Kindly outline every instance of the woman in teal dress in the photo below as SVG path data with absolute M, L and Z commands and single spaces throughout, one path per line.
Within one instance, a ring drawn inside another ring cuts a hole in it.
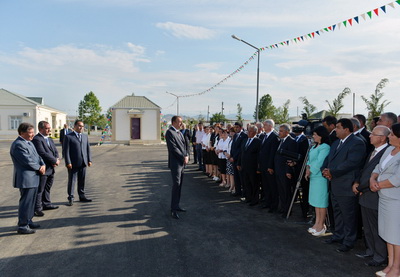
M 314 207 L 315 207 L 316 219 L 314 226 L 308 229 L 308 232 L 315 236 L 320 236 L 326 233 L 326 229 L 325 222 L 328 204 L 328 180 L 323 177 L 320 169 L 325 159 L 328 155 L 330 150 L 329 141 L 329 134 L 326 128 L 321 125 L 313 130 L 313 137 L 315 144 L 310 150 L 307 163 L 306 176 L 305 175 L 306 180 L 310 179 L 309 198 L 309 204 Z

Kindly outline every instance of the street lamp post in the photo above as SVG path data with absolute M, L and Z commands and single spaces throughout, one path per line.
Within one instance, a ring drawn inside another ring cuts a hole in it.
M 253 45 L 241 39 L 235 35 L 231 35 L 232 38 L 242 42 L 257 50 L 258 61 L 257 68 L 257 81 L 256 98 L 256 122 L 260 121 L 259 120 L 259 105 L 258 101 L 259 97 L 259 74 L 260 56 L 260 49 Z
M 177 95 L 169 92 L 165 92 L 168 94 L 175 96 L 177 99 L 177 116 L 179 116 L 179 97 L 181 97 Z

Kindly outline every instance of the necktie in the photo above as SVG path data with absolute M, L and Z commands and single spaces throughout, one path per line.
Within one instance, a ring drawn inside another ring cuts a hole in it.
M 48 146 L 50 147 L 50 145 L 48 137 L 45 137 L 45 140 Z
M 245 146 L 246 150 L 250 144 L 252 139 L 250 138 L 249 138 Z
M 268 136 L 269 135 L 265 135 L 263 140 L 262 143 L 263 145 L 266 140 L 267 140 Z
M 376 148 L 372 153 L 369 160 L 370 161 L 373 159 L 377 152 Z
M 82 140 L 82 134 L 80 133 L 78 133 L 78 138 L 81 143 Z
M 280 143 L 278 147 L 278 151 L 280 149 L 284 141 L 284 139 L 282 139 L 281 138 Z

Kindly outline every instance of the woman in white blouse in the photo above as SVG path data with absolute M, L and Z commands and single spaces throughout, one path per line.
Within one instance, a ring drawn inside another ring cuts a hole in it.
M 229 161 L 229 160 L 231 156 L 231 148 L 233 140 L 233 136 L 235 135 L 235 129 L 233 128 L 228 129 L 230 141 L 229 139 L 227 150 L 225 153 L 226 158 L 227 158 L 226 162 L 226 166 L 227 182 L 230 186 L 229 189 L 229 193 L 230 191 L 233 195 L 235 192 L 234 172 L 233 163 Z
M 210 137 L 211 137 L 209 125 L 204 128 L 205 133 L 203 136 L 201 141 L 203 154 L 203 159 L 205 166 L 205 173 L 209 176 L 213 175 L 212 174 L 212 166 L 210 152 Z
M 388 256 L 388 266 L 382 271 L 375 273 L 379 276 L 394 277 L 400 276 L 400 123 L 392 125 L 392 131 L 389 137 L 390 146 L 384 153 L 379 163 L 374 170 L 370 179 L 370 190 L 379 193 L 378 222 L 378 226 L 379 236 L 387 242 Z
M 221 174 L 221 179 L 222 181 L 220 185 L 221 187 L 228 187 L 229 185 L 227 186 L 226 169 L 226 158 L 225 153 L 227 152 L 228 148 L 228 144 L 230 140 L 228 136 L 227 132 L 225 129 L 221 129 L 221 131 L 220 135 L 221 135 L 220 139 L 217 144 L 216 149 L 216 151 L 215 151 L 218 156 L 218 168 Z

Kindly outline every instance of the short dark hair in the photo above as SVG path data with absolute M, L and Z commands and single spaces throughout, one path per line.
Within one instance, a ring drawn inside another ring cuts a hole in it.
M 317 134 L 317 135 L 321 137 L 321 144 L 323 143 L 330 144 L 329 133 L 327 129 L 323 126 L 317 126 L 312 132 Z
M 392 121 L 392 125 L 393 124 L 397 123 L 397 115 L 391 112 L 388 112 L 381 114 L 381 116 L 383 115 L 387 117 L 388 119 Z
M 348 130 L 352 133 L 354 129 L 353 128 L 353 124 L 351 120 L 347 118 L 343 118 L 339 120 L 338 119 L 337 124 L 339 124 L 339 122 L 344 129 L 350 129 Z
M 366 117 L 364 115 L 360 114 L 357 114 L 353 116 L 358 119 L 362 124 L 363 125 L 367 124 L 366 123 Z
M 171 123 L 176 122 L 177 119 L 182 117 L 179 117 L 181 116 L 176 115 L 172 117 L 171 122 Z
M 391 129 L 392 129 L 393 134 L 398 138 L 400 138 L 400 123 L 397 123 L 393 124 Z
M 243 127 L 243 126 L 242 122 L 235 122 L 234 125 L 237 126 Z
M 21 123 L 18 128 L 18 134 L 21 135 L 22 133 L 26 133 L 27 132 L 31 129 L 34 129 L 34 126 L 32 124 L 28 123 Z
M 38 124 L 38 128 L 41 129 L 45 128 L 45 125 L 50 123 L 46 122 L 48 121 L 40 121 Z
M 373 117 L 372 119 L 375 123 L 376 125 L 378 121 L 379 121 L 380 117 Z
M 75 119 L 74 126 L 76 126 L 79 122 L 83 123 L 83 121 L 79 119 L 77 119 L 76 121 Z
M 325 122 L 328 126 L 334 124 L 332 125 L 336 125 L 338 122 L 336 118 L 336 117 L 329 115 L 325 117 L 322 121 L 323 122 Z

